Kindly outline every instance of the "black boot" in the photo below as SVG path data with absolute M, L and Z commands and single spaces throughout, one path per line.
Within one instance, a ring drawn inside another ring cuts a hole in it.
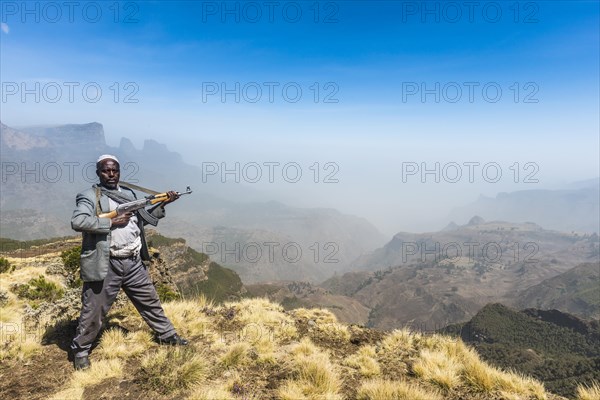
M 175 334 L 167 338 L 163 339 L 158 338 L 158 343 L 161 344 L 167 344 L 177 346 L 184 346 L 188 345 L 189 342 L 185 339 L 181 337 L 177 334 L 175 332 Z
M 73 363 L 75 370 L 85 370 L 89 368 L 90 368 L 90 362 L 88 356 L 81 356 L 77 357 L 77 355 L 74 359 Z

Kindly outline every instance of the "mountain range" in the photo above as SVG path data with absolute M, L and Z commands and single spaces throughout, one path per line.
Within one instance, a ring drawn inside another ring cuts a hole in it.
M 322 291 L 312 288 L 294 294 L 284 287 L 277 291 L 274 287 L 265 288 L 264 294 L 285 304 L 302 304 L 314 306 L 329 306 L 343 321 L 349 310 L 358 309 L 354 302 L 367 309 L 356 314 L 361 323 L 381 329 L 393 329 L 403 325 L 426 331 L 432 331 L 447 325 L 468 320 L 487 304 L 497 302 L 516 307 L 556 308 L 582 317 L 593 318 L 600 314 L 600 263 L 598 259 L 600 243 L 597 235 L 583 235 L 546 230 L 534 224 L 514 224 L 496 221 L 486 222 L 479 218 L 472 218 L 468 224 L 426 234 L 398 234 L 385 246 L 357 260 L 355 266 L 361 270 L 338 274 L 319 285 Z M 427 253 L 419 250 L 437 248 L 439 252 Z M 459 258 L 454 250 L 462 247 L 464 251 Z M 491 249 L 501 249 L 501 257 Z M 487 245 L 489 253 L 480 252 Z
M 99 154 L 108 153 L 116 155 L 121 161 L 121 180 L 164 191 L 171 189 L 182 190 L 189 185 L 195 192 L 169 207 L 169 219 L 160 224 L 160 229 L 172 236 L 185 237 L 198 251 L 214 250 L 211 256 L 239 272 L 246 282 L 295 279 L 317 281 L 325 279 L 343 268 L 362 253 L 371 250 L 384 243 L 385 237 L 365 219 L 341 213 L 333 209 L 299 208 L 272 201 L 255 189 L 247 185 L 215 181 L 203 182 L 201 168 L 184 162 L 179 154 L 168 150 L 166 146 L 151 140 L 145 140 L 142 150 L 137 150 L 128 139 L 123 138 L 118 148 L 107 146 L 102 124 L 95 123 L 46 127 L 30 127 L 15 129 L 2 124 L 0 128 L 0 150 L 2 154 L 2 192 L 0 198 L 2 236 L 28 240 L 54 236 L 64 236 L 72 233 L 69 224 L 76 194 L 96 181 L 94 164 Z M 250 250 L 263 252 L 259 257 Z
M 547 229 L 570 232 L 572 231 L 592 233 L 600 233 L 600 178 L 573 183 L 562 189 L 552 190 L 522 190 L 509 193 L 503 192 L 498 194 L 494 197 L 480 196 L 475 202 L 456 209 L 451 212 L 449 218 L 456 221 L 464 220 L 474 215 L 479 215 L 488 220 L 501 220 L 517 222 L 524 222 L 533 221 Z

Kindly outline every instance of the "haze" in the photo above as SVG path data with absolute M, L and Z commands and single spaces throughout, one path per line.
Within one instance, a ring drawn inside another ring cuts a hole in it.
M 520 2 L 517 10 L 503 2 L 492 3 L 502 11 L 499 17 L 476 8 L 471 16 L 462 2 L 460 18 L 441 2 L 283 2 L 289 8 L 287 16 L 275 9 L 271 21 L 267 2 L 252 3 L 263 13 L 259 19 L 244 2 L 119 2 L 119 13 L 98 1 L 102 16 L 96 20 L 75 10 L 71 22 L 65 9 L 59 19 L 50 9 L 39 8 L 39 15 L 23 13 L 21 2 L 3 2 L 1 42 L 2 122 L 12 127 L 99 121 L 104 127 L 108 143 L 116 147 L 124 136 L 140 148 L 145 139 L 153 139 L 180 153 L 187 163 L 204 167 L 240 164 L 251 176 L 240 175 L 240 184 L 260 193 L 260 199 L 271 199 L 302 207 L 330 207 L 368 219 L 387 235 L 402 231 L 420 232 L 440 229 L 448 223 L 453 209 L 475 201 L 480 196 L 529 189 L 561 189 L 574 182 L 599 176 L 599 10 L 596 2 Z M 291 169 L 285 179 L 279 166 L 271 183 L 264 162 L 299 163 L 303 177 L 295 184 Z M 407 174 L 407 168 L 422 167 L 440 164 L 439 183 L 433 175 Z M 103 91 L 101 95 L 83 94 L 81 88 L 92 82 Z M 263 167 L 262 178 L 253 184 L 253 162 Z M 471 183 L 465 163 L 478 163 Z M 213 182 L 222 180 L 220 172 L 205 177 Z M 487 175 L 481 172 L 485 164 L 493 164 Z M 461 166 L 462 178 L 456 179 L 456 165 Z M 76 88 L 69 99 L 68 85 Z M 498 165 L 502 176 L 495 182 Z

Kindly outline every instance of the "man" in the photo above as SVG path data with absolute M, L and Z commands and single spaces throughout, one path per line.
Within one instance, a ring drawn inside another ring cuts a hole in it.
M 155 333 L 158 343 L 187 346 L 188 342 L 177 334 L 172 324 L 165 315 L 156 291 L 143 262 L 150 259 L 144 235 L 144 226 L 147 222 L 155 226 L 160 218 L 165 217 L 165 205 L 177 199 L 178 195 L 172 191 L 168 192 L 168 200 L 158 204 L 149 210 L 144 209 L 111 218 L 102 218 L 97 215 L 114 210 L 118 204 L 135 200 L 135 194 L 131 189 L 119 185 L 120 176 L 119 161 L 114 155 L 101 155 L 97 161 L 96 173 L 101 183 L 77 195 L 76 204 L 71 223 L 73 229 L 82 233 L 81 278 L 84 282 L 82 293 L 82 307 L 77 329 L 71 347 L 73 353 L 75 369 L 85 369 L 90 367 L 89 355 L 90 349 L 100 330 L 103 319 L 110 309 L 120 289 L 123 288 L 125 292 L 145 321 Z

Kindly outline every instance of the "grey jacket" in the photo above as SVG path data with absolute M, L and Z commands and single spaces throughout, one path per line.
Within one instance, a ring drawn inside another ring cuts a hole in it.
M 97 185 L 76 195 L 76 207 L 73 213 L 71 221 L 72 229 L 82 233 L 82 248 L 80 262 L 80 274 L 83 282 L 101 281 L 106 277 L 109 267 L 111 232 L 111 223 L 109 218 L 100 218 L 96 214 L 110 212 L 108 196 L 102 194 L 97 198 L 96 190 Z M 142 243 L 141 258 L 146 261 L 150 259 L 144 234 L 144 226 L 147 222 L 140 218 L 138 213 L 138 223 Z M 157 205 L 149 210 L 150 214 L 159 219 L 165 217 L 165 209 Z M 131 200 L 135 200 L 137 195 L 131 190 L 121 186 L 122 194 L 131 197 Z M 101 209 L 97 212 L 97 202 Z

